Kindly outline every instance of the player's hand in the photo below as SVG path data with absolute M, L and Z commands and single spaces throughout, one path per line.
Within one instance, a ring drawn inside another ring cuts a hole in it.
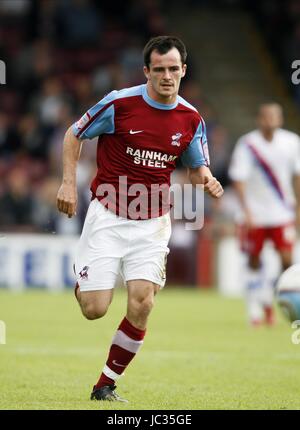
M 219 198 L 223 195 L 224 191 L 222 186 L 218 180 L 214 177 L 210 177 L 206 176 L 204 182 L 204 191 L 208 193 L 211 196 L 215 198 Z
M 70 219 L 73 215 L 76 215 L 77 199 L 77 191 L 75 186 L 73 185 L 68 185 L 63 183 L 60 187 L 58 191 L 57 198 L 57 207 L 60 212 L 67 214 Z

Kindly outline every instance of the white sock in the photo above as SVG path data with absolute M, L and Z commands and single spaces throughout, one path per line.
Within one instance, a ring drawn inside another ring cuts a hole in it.
M 274 286 L 273 288 L 274 282 L 275 281 L 267 277 L 263 277 L 262 283 L 261 294 L 261 302 L 263 306 L 266 306 L 271 307 L 273 303 L 274 293 Z
M 262 279 L 261 270 L 259 269 L 255 270 L 250 268 L 247 265 L 246 270 L 246 285 L 245 298 L 248 315 L 250 321 L 259 321 L 262 319 L 263 315 L 261 303 L 261 299 Z

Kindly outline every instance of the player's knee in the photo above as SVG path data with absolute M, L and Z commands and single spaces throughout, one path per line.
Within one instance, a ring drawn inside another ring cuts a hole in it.
M 95 304 L 91 303 L 93 304 L 89 304 L 82 306 L 82 312 L 85 317 L 89 320 L 93 320 L 101 318 L 105 315 L 108 309 L 108 306 L 104 306 L 100 304 Z
M 147 296 L 141 299 L 132 301 L 132 307 L 138 315 L 142 315 L 146 316 L 149 315 L 154 305 L 154 299 L 152 295 L 151 296 Z
M 141 309 L 142 313 L 149 314 L 151 311 L 154 305 L 154 299 L 152 296 L 144 299 L 141 304 Z

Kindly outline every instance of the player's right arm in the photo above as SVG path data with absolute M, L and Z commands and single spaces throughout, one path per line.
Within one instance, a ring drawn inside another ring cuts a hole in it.
M 64 138 L 63 149 L 63 176 L 62 183 L 58 191 L 57 198 L 57 207 L 59 211 L 68 215 L 68 217 L 72 217 L 76 213 L 77 199 L 77 192 L 76 177 L 77 163 L 79 159 L 82 143 L 74 134 L 70 126 L 66 133 Z
M 114 107 L 113 103 L 117 95 L 117 91 L 112 91 L 84 114 L 80 119 L 68 129 L 64 137 L 63 150 L 63 179 L 57 195 L 57 207 L 59 211 L 66 214 L 70 217 L 76 214 L 77 198 L 76 172 L 82 144 L 82 140 L 87 139 L 92 139 L 103 134 L 110 134 L 114 133 Z

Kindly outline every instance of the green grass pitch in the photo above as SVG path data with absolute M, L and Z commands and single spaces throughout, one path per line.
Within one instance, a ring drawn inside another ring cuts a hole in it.
M 118 393 L 130 400 L 129 404 L 93 402 L 89 400 L 90 392 L 105 362 L 111 339 L 126 310 L 126 291 L 122 289 L 115 292 L 114 300 L 108 313 L 102 320 L 88 321 L 83 318 L 71 291 L 54 294 L 34 290 L 23 293 L 0 292 L 0 319 L 6 323 L 6 345 L 0 345 L 0 409 L 146 409 L 150 410 L 165 409 L 173 410 L 190 409 L 300 409 L 300 345 L 293 344 L 291 340 L 293 329 L 277 310 L 278 324 L 272 328 L 264 327 L 253 329 L 246 324 L 243 300 L 220 297 L 216 292 L 206 292 L 194 289 L 173 289 L 166 287 L 156 298 L 156 304 L 150 319 L 144 345 L 119 382 Z

